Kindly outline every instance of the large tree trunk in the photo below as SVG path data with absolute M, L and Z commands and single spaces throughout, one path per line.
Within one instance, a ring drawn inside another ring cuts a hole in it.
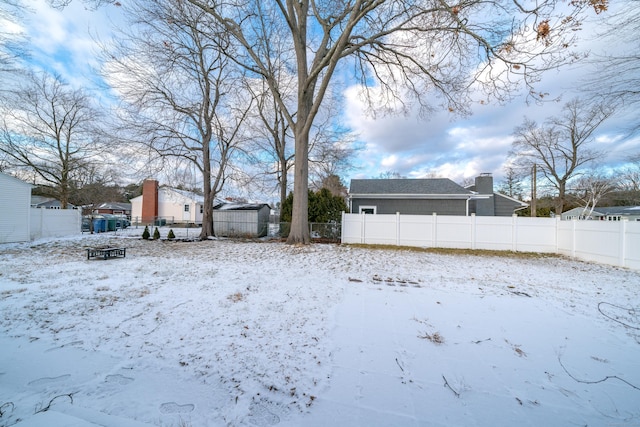
M 201 240 L 205 240 L 214 235 L 213 218 L 213 199 L 215 195 L 211 190 L 212 185 L 211 180 L 211 164 L 209 146 L 209 141 L 204 140 L 207 142 L 203 144 L 203 188 L 204 198 L 203 215 L 201 232 L 199 237 Z
M 308 131 L 303 131 L 297 132 L 295 138 L 295 154 L 296 152 L 294 171 L 294 189 L 293 198 L 292 219 L 290 231 L 287 241 L 290 244 L 310 244 L 310 236 L 308 220 L 308 153 L 309 135 Z M 299 129 L 304 128 L 303 124 L 299 122 Z
M 562 214 L 564 206 L 566 187 L 566 182 L 562 181 L 561 181 L 558 186 L 558 190 L 559 190 L 558 196 L 556 200 L 555 213 L 558 217 Z
M 287 176 L 288 172 L 284 158 L 281 158 L 280 163 L 280 178 L 279 182 L 280 188 L 280 210 L 283 207 L 287 197 L 288 178 Z

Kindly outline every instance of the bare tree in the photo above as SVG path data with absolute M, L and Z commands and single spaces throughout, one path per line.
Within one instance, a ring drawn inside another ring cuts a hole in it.
M 504 168 L 505 177 L 503 182 L 500 186 L 498 191 L 501 193 L 513 198 L 521 199 L 523 195 L 522 175 L 516 167 L 509 165 Z
M 640 155 L 636 155 L 629 158 L 629 164 L 622 169 L 621 182 L 621 186 L 624 190 L 634 192 L 640 192 Z
M 595 67 L 595 72 L 590 73 L 585 86 L 585 90 L 597 97 L 605 97 L 614 100 L 620 104 L 622 112 L 630 112 L 629 129 L 633 134 L 640 130 L 640 117 L 637 112 L 640 101 L 640 52 L 638 48 L 638 34 L 640 34 L 640 1 L 634 0 L 617 4 L 618 10 L 612 13 L 603 15 L 599 22 L 598 33 L 594 36 L 601 40 L 606 41 L 608 46 L 615 46 L 615 48 L 608 48 L 606 52 L 592 54 L 590 61 Z
M 509 77 L 516 75 L 528 84 L 533 83 L 539 71 L 568 59 L 567 47 L 580 21 L 581 11 L 590 5 L 606 9 L 606 0 L 593 2 L 578 0 L 564 5 L 565 15 L 553 11 L 557 0 L 542 1 L 528 8 L 519 3 L 505 0 L 484 1 L 476 0 L 452 4 L 442 0 L 421 0 L 409 2 L 390 0 L 319 1 L 301 0 L 276 0 L 272 2 L 257 0 L 185 0 L 207 12 L 234 38 L 240 49 L 232 52 L 235 60 L 266 81 L 273 96 L 284 113 L 295 138 L 295 160 L 293 216 L 288 243 L 309 243 L 308 214 L 309 152 L 312 125 L 339 65 L 350 65 L 366 89 L 376 82 L 375 90 L 365 92 L 372 104 L 396 106 L 409 92 L 425 112 L 433 106 L 433 94 L 440 95 L 445 108 L 455 112 L 467 112 L 470 101 L 469 92 L 473 82 L 494 98 L 505 98 L 518 84 Z M 274 26 L 286 28 L 278 37 L 285 39 L 295 54 L 287 65 L 296 74 L 296 105 L 292 110 L 282 98 L 278 80 L 272 76 L 267 46 L 272 42 L 269 29 Z M 547 60 L 535 61 L 543 55 Z
M 260 91 L 250 88 L 255 100 L 255 115 L 258 119 L 252 121 L 251 135 L 258 149 L 254 156 L 255 162 L 263 166 L 268 176 L 275 176 L 276 184 L 278 189 L 280 207 L 285 203 L 289 189 L 289 175 L 294 165 L 293 136 L 288 123 L 278 104 L 270 94 L 263 81 L 260 81 Z
M 589 218 L 597 205 L 602 198 L 607 195 L 618 189 L 617 181 L 612 176 L 600 171 L 595 171 L 591 172 L 586 172 L 572 184 L 572 194 L 579 202 L 584 207 L 580 216 L 581 219 Z
M 0 131 L 0 152 L 4 153 L 9 164 L 14 168 L 31 171 L 35 176 L 35 181 L 50 187 L 53 192 L 52 196 L 58 198 L 63 209 L 67 208 L 75 181 L 80 179 L 84 169 L 92 164 L 103 163 L 106 159 L 97 159 L 102 154 L 96 139 L 97 134 L 95 124 L 100 114 L 91 102 L 91 98 L 85 91 L 72 89 L 57 76 L 51 76 L 45 73 L 31 73 L 18 88 L 10 91 L 2 106 L 2 127 Z
M 377 176 L 371 178 L 376 179 L 402 179 L 407 178 L 403 176 L 397 171 L 391 171 L 389 170 L 387 171 L 382 172 Z
M 577 98 L 565 104 L 564 112 L 561 116 L 549 118 L 542 126 L 526 118 L 523 123 L 514 130 L 515 139 L 512 145 L 511 156 L 514 160 L 515 164 L 527 170 L 535 165 L 538 173 L 542 175 L 544 179 L 554 187 L 557 193 L 555 211 L 557 215 L 561 214 L 565 205 L 567 184 L 572 178 L 580 175 L 580 168 L 600 157 L 601 153 L 589 147 L 596 129 L 613 113 L 613 109 L 603 104 L 587 105 Z
M 164 0 L 156 2 L 134 1 L 126 6 L 135 19 L 129 30 L 123 31 L 118 45 L 107 52 L 108 63 L 105 74 L 110 84 L 119 91 L 124 101 L 123 110 L 126 114 L 124 120 L 130 140 L 143 146 L 154 156 L 177 159 L 194 166 L 200 172 L 204 198 L 203 223 L 200 239 L 205 239 L 213 234 L 213 202 L 233 172 L 233 160 L 238 154 L 245 137 L 242 133 L 242 126 L 253 101 L 241 98 L 242 76 L 237 67 L 222 52 L 229 49 L 229 42 L 224 31 L 205 13 L 181 0 Z
M 20 26 L 15 24 L 21 16 L 24 7 L 19 0 L 0 0 L 0 73 L 5 73 L 9 71 L 14 71 L 16 58 L 17 59 L 25 54 L 22 41 L 23 37 Z
M 322 108 L 314 122 L 310 138 L 309 157 L 309 176 L 311 187 L 317 190 L 324 188 L 323 182 L 328 178 L 334 176 L 340 176 L 353 169 L 353 159 L 358 149 L 355 145 L 356 137 L 348 128 L 344 126 L 340 109 L 341 105 L 336 94 L 330 93 L 323 104 Z

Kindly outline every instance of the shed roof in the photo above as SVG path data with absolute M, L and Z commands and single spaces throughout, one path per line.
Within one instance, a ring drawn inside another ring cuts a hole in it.
M 270 205 L 263 203 L 224 203 L 214 207 L 214 209 L 219 210 L 259 210 L 266 206 L 266 207 L 270 209 Z

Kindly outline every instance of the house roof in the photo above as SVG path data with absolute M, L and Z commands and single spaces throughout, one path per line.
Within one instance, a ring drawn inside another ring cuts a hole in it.
M 185 198 L 197 203 L 204 203 L 204 196 L 198 194 L 190 191 L 184 190 L 168 187 L 160 187 L 158 191 L 172 192 L 177 194 Z
M 163 194 L 171 200 L 173 200 L 172 194 L 179 196 L 192 202 L 197 203 L 204 204 L 204 196 L 186 190 L 182 190 L 170 187 L 160 187 L 158 191 Z M 227 203 L 225 201 L 219 198 L 215 198 L 213 202 L 213 207 L 220 204 Z M 130 201 L 139 201 L 143 200 L 143 194 L 134 198 L 130 199 Z
M 591 214 L 592 216 L 619 215 L 629 215 L 640 216 L 640 206 L 617 206 L 613 207 L 596 207 Z M 580 213 L 585 209 L 581 207 L 577 207 L 563 213 L 563 215 L 568 215 L 576 213 Z
M 475 194 L 447 178 L 432 178 L 428 179 L 351 179 L 349 194 L 352 196 L 361 195 L 420 195 L 424 196 L 429 195 L 452 195 L 467 196 Z
M 598 207 L 594 210 L 605 215 L 640 215 L 640 206 L 620 206 L 616 207 Z
M 517 205 L 522 206 L 516 210 L 518 210 L 523 209 L 529 206 L 529 204 L 517 199 L 498 192 L 493 194 L 496 197 L 500 197 L 509 201 Z
M 37 208 L 57 208 L 61 207 L 61 202 L 54 198 L 35 195 L 31 195 L 31 201 L 30 206 Z M 68 208 L 75 208 L 75 205 L 68 203 Z
M 131 203 L 111 202 L 106 202 L 101 204 L 96 208 L 99 209 L 103 209 L 122 210 L 131 210 Z

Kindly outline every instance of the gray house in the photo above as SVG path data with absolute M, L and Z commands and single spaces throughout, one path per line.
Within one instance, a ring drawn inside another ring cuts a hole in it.
M 244 203 L 225 203 L 215 206 L 213 211 L 214 231 L 216 236 L 221 237 L 261 237 L 267 235 L 271 209 L 268 204 Z
M 31 198 L 31 208 L 52 209 L 61 209 L 62 205 L 60 201 L 54 198 L 42 196 L 32 195 Z M 76 207 L 75 205 L 68 203 L 68 209 L 75 209 Z
M 578 207 L 562 213 L 561 220 L 591 220 L 614 221 L 619 221 L 625 219 L 631 221 L 640 221 L 640 206 L 619 206 L 617 207 L 596 207 L 589 215 L 589 210 L 585 210 L 583 207 Z
M 465 188 L 446 178 L 416 179 L 355 179 L 351 181 L 349 193 L 349 206 L 352 213 L 429 215 L 433 214 L 466 216 L 472 214 L 480 216 L 511 216 L 517 210 L 525 208 L 527 204 L 507 196 L 493 192 L 493 179 L 491 174 L 483 174 L 475 179 L 475 185 L 469 188 Z

